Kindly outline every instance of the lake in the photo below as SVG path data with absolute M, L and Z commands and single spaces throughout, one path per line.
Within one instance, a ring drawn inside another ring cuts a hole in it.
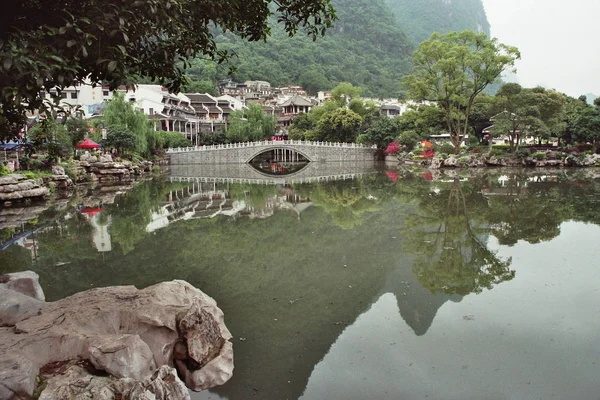
M 364 166 L 342 165 L 301 170 L 293 179 L 278 175 L 244 176 L 244 171 L 182 166 L 156 180 L 141 182 L 107 203 L 84 206 L 75 201 L 41 210 L 37 217 L 13 226 L 0 209 L 0 273 L 30 270 L 37 272 L 49 302 L 92 287 L 131 284 L 141 288 L 164 280 L 184 279 L 215 298 L 234 337 L 235 370 L 233 378 L 224 386 L 192 395 L 192 399 L 480 399 L 594 399 L 600 390 L 600 170 L 484 170 L 446 171 L 382 169 Z

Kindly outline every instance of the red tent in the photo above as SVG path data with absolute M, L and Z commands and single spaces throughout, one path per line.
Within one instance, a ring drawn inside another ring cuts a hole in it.
M 81 149 L 96 149 L 100 147 L 101 146 L 97 143 L 88 138 L 89 139 L 86 139 L 82 142 L 77 145 L 76 148 Z
M 80 210 L 80 212 L 87 215 L 92 218 L 97 214 L 104 210 L 103 209 L 102 207 L 93 207 L 95 208 L 89 207 L 85 207 Z

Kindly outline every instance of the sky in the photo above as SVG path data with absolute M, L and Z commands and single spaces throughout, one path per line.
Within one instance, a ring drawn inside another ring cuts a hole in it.
M 515 46 L 521 51 L 521 59 L 516 63 L 518 83 L 526 87 L 530 87 L 539 85 L 560 91 L 576 97 L 588 93 L 600 94 L 600 32 L 597 25 L 600 20 L 600 0 L 482 0 L 491 26 L 491 35 L 504 44 Z

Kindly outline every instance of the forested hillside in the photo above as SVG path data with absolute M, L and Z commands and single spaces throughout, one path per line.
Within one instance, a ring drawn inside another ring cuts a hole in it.
M 234 50 L 239 56 L 231 62 L 238 69 L 231 75 L 236 81 L 255 80 L 265 80 L 276 86 L 296 84 L 303 85 L 310 93 L 333 88 L 340 82 L 350 82 L 364 89 L 363 95 L 378 96 L 396 96 L 400 94 L 400 85 L 401 77 L 410 72 L 410 59 L 414 46 L 398 25 L 384 0 L 333 0 L 333 4 L 336 8 L 339 19 L 333 28 L 315 42 L 300 34 L 293 38 L 288 37 L 280 26 L 272 26 L 272 35 L 266 43 L 260 42 L 249 43 L 228 34 L 222 34 L 217 37 L 218 45 L 223 49 Z M 216 65 L 198 60 L 190 71 L 190 75 L 196 80 L 213 81 L 228 76 L 228 64 Z
M 315 41 L 301 34 L 290 38 L 279 24 L 272 23 L 271 37 L 265 42 L 248 42 L 226 33 L 218 34 L 216 38 L 219 48 L 233 51 L 239 55 L 228 64 L 217 65 L 213 62 L 197 60 L 189 71 L 190 76 L 196 83 L 186 89 L 193 91 L 206 91 L 213 88 L 217 80 L 229 77 L 241 82 L 248 80 L 265 80 L 276 86 L 301 85 L 313 94 L 320 90 L 329 90 L 341 82 L 348 82 L 363 89 L 362 96 L 375 97 L 402 97 L 401 77 L 411 71 L 411 56 L 418 43 L 427 38 L 435 31 L 461 30 L 468 29 L 489 33 L 489 26 L 481 0 L 332 0 L 339 19 L 324 37 Z M 233 66 L 237 69 L 230 75 L 229 66 Z
M 481 0 L 385 0 L 389 7 L 394 13 L 398 23 L 409 37 L 417 44 L 429 38 L 432 32 L 444 33 L 451 31 L 472 30 L 490 35 L 490 26 Z

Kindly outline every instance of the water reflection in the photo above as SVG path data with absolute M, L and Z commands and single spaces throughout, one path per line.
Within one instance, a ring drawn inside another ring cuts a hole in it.
M 227 324 L 234 336 L 236 370 L 230 383 L 193 398 L 243 399 L 255 396 L 262 399 L 381 398 L 487 398 L 530 398 L 529 392 L 543 398 L 582 398 L 598 387 L 588 375 L 600 373 L 590 358 L 597 357 L 600 299 L 593 283 L 595 261 L 600 255 L 593 239 L 598 236 L 600 182 L 594 172 L 529 174 L 519 171 L 457 175 L 411 170 L 353 174 L 344 166 L 337 181 L 319 172 L 315 180 L 299 182 L 265 180 L 253 185 L 235 171 L 225 178 L 180 176 L 184 182 L 168 179 L 141 183 L 129 192 L 100 205 L 102 210 L 84 210 L 77 204 L 42 212 L 33 220 L 0 232 L 3 244 L 26 232 L 35 232 L 35 260 L 25 243 L 7 246 L 0 253 L 0 273 L 33 268 L 38 274 L 50 301 L 95 286 L 134 284 L 140 288 L 163 280 L 186 279 L 214 297 L 225 312 Z M 548 380 L 560 371 L 560 365 L 568 365 L 562 388 Z M 572 396 L 563 396 L 577 374 L 580 387 Z M 345 382 L 347 389 L 337 387 L 335 382 Z M 520 381 L 517 372 L 532 382 Z
M 284 176 L 293 174 L 300 171 L 308 166 L 308 162 L 276 162 L 262 161 L 264 162 L 253 163 L 249 164 L 258 171 L 259 171 L 268 175 L 279 176 Z

